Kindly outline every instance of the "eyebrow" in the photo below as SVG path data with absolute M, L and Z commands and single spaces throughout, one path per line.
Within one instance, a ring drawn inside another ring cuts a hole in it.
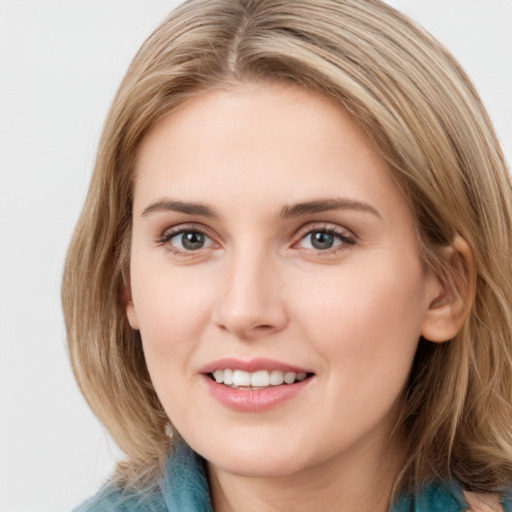
M 338 210 L 354 210 L 371 213 L 380 219 L 382 218 L 379 212 L 374 207 L 367 203 L 347 198 L 335 198 L 331 199 L 322 199 L 299 203 L 289 206 L 285 206 L 281 211 L 281 218 L 288 218 L 327 211 Z
M 380 214 L 374 207 L 367 203 L 347 198 L 334 198 L 329 199 L 321 199 L 284 206 L 280 213 L 280 217 L 286 219 L 311 214 L 335 210 L 355 210 L 370 213 L 379 218 L 382 218 Z M 159 212 L 172 211 L 186 214 L 206 217 L 211 218 L 216 218 L 220 217 L 213 207 L 203 203 L 193 202 L 187 202 L 169 199 L 159 199 L 145 208 L 141 215 L 143 217 L 155 212 Z
M 145 208 L 141 215 L 143 217 L 155 212 L 173 211 L 186 214 L 214 218 L 219 217 L 214 208 L 202 203 L 190 202 L 186 202 L 169 199 L 160 199 Z

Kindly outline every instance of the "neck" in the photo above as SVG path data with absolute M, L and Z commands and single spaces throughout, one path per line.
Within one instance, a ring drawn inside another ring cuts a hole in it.
M 347 453 L 288 475 L 267 477 L 242 476 L 230 473 L 210 464 L 208 469 L 214 512 L 280 512 L 284 510 L 294 510 L 294 512 L 310 512 L 316 510 L 327 512 L 388 512 L 393 485 L 403 458 L 398 439 L 376 452 L 375 445 L 352 449 L 352 453 Z

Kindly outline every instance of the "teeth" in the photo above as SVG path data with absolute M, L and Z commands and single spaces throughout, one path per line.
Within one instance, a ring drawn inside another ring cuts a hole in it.
M 252 373 L 241 370 L 224 369 L 226 370 L 215 370 L 212 375 L 217 383 L 222 383 L 229 386 L 236 387 L 246 387 L 261 388 L 282 385 L 283 383 L 290 384 L 302 381 L 308 376 L 305 372 L 298 373 L 292 372 L 285 372 L 278 370 L 274 370 L 270 371 L 264 370 L 257 371 Z
M 273 370 L 270 374 L 270 384 L 273 385 L 279 385 L 283 384 L 284 380 L 284 375 L 282 371 L 277 370 Z
M 253 373 L 250 375 L 251 385 L 253 387 L 266 387 L 270 385 L 270 379 L 268 371 L 262 370 L 263 371 L 258 371 Z
M 223 383 L 225 384 L 232 385 L 233 383 L 233 370 L 227 369 L 223 371 Z
M 295 381 L 296 373 L 292 372 L 288 372 L 284 374 L 284 381 L 285 383 L 290 384 L 294 382 Z
M 248 372 L 240 370 L 235 370 L 233 373 L 233 385 L 236 386 L 250 386 L 251 384 L 251 374 Z

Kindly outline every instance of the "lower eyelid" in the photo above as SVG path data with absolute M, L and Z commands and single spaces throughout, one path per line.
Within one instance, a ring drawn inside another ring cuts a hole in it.
M 303 250 L 313 252 L 317 254 L 324 254 L 322 255 L 330 254 L 345 250 L 352 246 L 353 246 L 353 242 L 346 241 L 340 240 L 337 244 L 327 248 L 323 249 L 312 247 L 302 247 Z

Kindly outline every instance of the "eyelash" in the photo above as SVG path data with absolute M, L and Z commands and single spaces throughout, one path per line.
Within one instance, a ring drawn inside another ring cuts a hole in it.
M 193 256 L 201 250 L 193 251 L 182 250 L 175 247 L 170 244 L 171 240 L 176 236 L 187 233 L 199 233 L 211 240 L 212 238 L 207 234 L 206 230 L 197 225 L 182 225 L 165 231 L 156 239 L 157 245 L 164 246 L 172 254 L 179 256 Z
M 303 248 L 317 255 L 332 255 L 345 250 L 356 244 L 356 239 L 353 235 L 348 235 L 346 231 L 326 224 L 319 224 L 317 225 L 308 225 L 297 233 L 298 241 L 293 244 L 294 247 L 311 235 L 315 233 L 323 233 L 336 237 L 340 242 L 338 245 L 324 250 L 312 248 Z M 212 237 L 210 237 L 205 229 L 197 225 L 181 225 L 164 231 L 156 240 L 157 245 L 161 246 L 165 246 L 170 253 L 179 256 L 193 256 L 201 251 L 202 247 L 197 250 L 182 250 L 177 248 L 170 244 L 171 240 L 175 237 L 187 233 L 198 233 L 203 235 L 213 241 Z
M 353 235 L 349 235 L 346 230 L 324 223 L 325 224 L 309 225 L 298 233 L 299 240 L 293 245 L 296 245 L 301 242 L 314 233 L 324 233 L 336 237 L 340 242 L 338 245 L 324 250 L 312 248 L 313 249 L 304 249 L 312 252 L 316 255 L 326 256 L 336 254 L 339 252 L 347 250 L 351 246 L 356 245 L 356 239 Z

